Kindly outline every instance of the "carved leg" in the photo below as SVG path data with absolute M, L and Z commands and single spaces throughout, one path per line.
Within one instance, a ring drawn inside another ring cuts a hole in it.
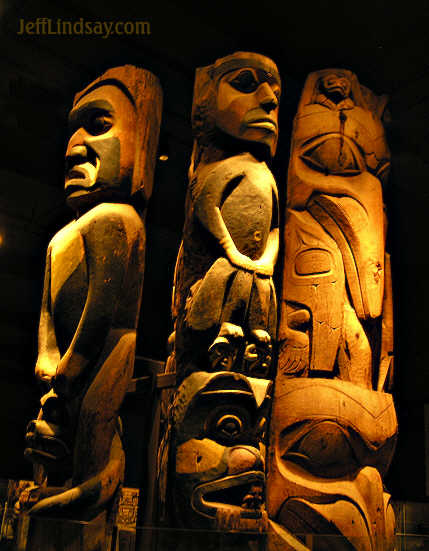
M 124 463 L 124 454 L 118 430 L 118 411 L 129 383 L 132 373 L 135 350 L 135 331 L 112 333 L 102 354 L 104 362 L 82 400 L 74 444 L 73 473 L 70 487 L 40 501 L 30 510 L 31 514 L 54 514 L 66 515 L 73 510 L 74 517 L 83 520 L 91 519 L 110 503 L 123 477 Z M 82 502 L 86 503 L 82 513 L 79 506 Z
M 116 343 L 111 351 L 106 351 L 106 358 L 103 365 L 88 390 L 82 402 L 74 452 L 74 465 L 73 484 L 79 484 L 105 469 L 106 460 L 112 447 L 112 443 L 118 428 L 118 411 L 132 375 L 133 363 L 135 352 L 135 332 L 124 333 L 120 338 L 115 338 Z
M 276 327 L 276 301 L 271 278 L 263 278 L 258 276 L 254 276 L 254 283 L 249 305 L 248 319 L 248 323 L 250 334 L 250 338 L 244 353 L 245 372 L 250 375 L 267 377 L 272 361 L 272 339 L 270 335 L 275 335 Z
M 344 306 L 344 312 L 343 333 L 338 355 L 338 362 L 340 377 L 342 380 L 349 381 L 364 388 L 372 388 L 371 367 L 372 369 L 372 356 L 370 344 L 360 321 L 350 303 L 346 300 Z
M 234 304 L 237 284 L 236 280 L 239 273 L 237 269 L 228 262 L 226 258 L 221 258 L 215 261 L 202 280 L 198 282 L 191 289 L 190 295 L 187 301 L 186 310 L 186 322 L 189 328 L 195 331 L 207 331 L 218 325 L 221 325 L 223 321 L 232 321 L 225 311 L 226 308 L 229 313 L 237 308 Z

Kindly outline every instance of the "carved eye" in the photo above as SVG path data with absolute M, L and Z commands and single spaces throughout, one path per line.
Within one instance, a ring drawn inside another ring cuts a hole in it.
M 245 93 L 251 93 L 255 91 L 258 87 L 259 83 L 252 71 L 247 69 L 242 71 L 234 78 L 229 82 L 230 85 L 239 91 Z
M 216 426 L 216 431 L 218 435 L 230 439 L 237 438 L 235 437 L 239 436 L 243 429 L 243 423 L 241 419 L 235 415 L 227 414 L 218 419 Z
M 93 135 L 99 135 L 104 133 L 108 131 L 113 125 L 112 119 L 111 119 L 110 115 L 103 113 L 96 113 L 89 119 L 87 131 Z

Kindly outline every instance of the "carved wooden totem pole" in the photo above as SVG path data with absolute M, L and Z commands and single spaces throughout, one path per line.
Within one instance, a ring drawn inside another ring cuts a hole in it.
M 169 454 L 165 445 L 162 450 L 161 494 L 169 497 L 170 518 L 176 525 L 194 530 L 211 530 L 260 532 L 266 525 L 264 498 L 264 437 L 271 386 L 271 351 L 276 328 L 276 301 L 272 277 L 278 251 L 278 212 L 276 183 L 266 163 L 274 153 L 277 144 L 280 79 L 275 63 L 263 56 L 252 53 L 239 52 L 218 60 L 212 65 L 198 69 L 196 75 L 192 120 L 195 139 L 191 162 L 183 239 L 177 260 L 173 298 L 173 314 L 175 318 L 174 349 L 168 363 L 168 369 L 176 369 L 179 385 L 170 410 Z M 196 549 L 209 545 L 206 537 L 194 543 Z M 165 491 L 166 460 L 169 455 L 169 475 Z
M 305 84 L 294 125 L 288 181 L 285 233 L 285 253 L 279 334 L 279 355 L 271 422 L 267 491 L 267 509 L 274 526 L 285 533 L 324 535 L 313 539 L 313 549 L 376 551 L 393 549 L 394 517 L 389 494 L 384 491 L 382 478 L 389 466 L 395 446 L 397 422 L 390 390 L 393 366 L 393 335 L 391 281 L 389 257 L 385 252 L 386 219 L 384 214 L 382 188 L 389 171 L 389 154 L 382 123 L 386 100 L 362 86 L 351 71 L 334 69 L 311 73 Z M 272 543 L 271 549 L 282 549 L 281 543 Z
M 104 550 L 104 526 L 124 474 L 124 454 L 121 441 L 121 427 L 118 413 L 133 372 L 137 324 L 142 293 L 145 247 L 144 215 L 146 202 L 151 195 L 162 106 L 162 92 L 157 78 L 148 71 L 129 65 L 108 70 L 76 96 L 69 117 L 70 136 L 66 153 L 65 188 L 68 203 L 76 213 L 76 219 L 56 234 L 48 246 L 43 299 L 39 331 L 39 351 L 35 375 L 51 389 L 41 398 L 42 409 L 37 419 L 28 426 L 26 455 L 34 462 L 35 486 L 20 498 L 20 508 L 29 510 L 31 518 L 52 517 L 95 522 L 102 527 L 91 535 L 80 535 L 73 548 L 87 551 Z M 29 549 L 69 549 L 71 534 L 64 528 L 54 533 L 29 533 Z M 54 478 L 66 480 L 60 488 L 50 486 L 51 473 Z

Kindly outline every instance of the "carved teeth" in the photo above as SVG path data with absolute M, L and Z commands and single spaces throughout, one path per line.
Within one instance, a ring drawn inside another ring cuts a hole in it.
M 247 509 L 260 509 L 263 504 L 263 489 L 261 485 L 252 485 L 250 489 L 246 494 L 243 499 L 241 507 Z

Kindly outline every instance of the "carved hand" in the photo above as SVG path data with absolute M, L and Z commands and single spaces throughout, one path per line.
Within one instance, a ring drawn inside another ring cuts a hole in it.
M 274 268 L 273 264 L 259 261 L 254 261 L 253 263 L 255 268 L 254 270 L 257 274 L 271 277 L 273 274 Z
M 229 261 L 235 266 L 242 269 L 252 272 L 256 272 L 256 263 L 249 257 L 239 252 L 235 245 L 232 241 L 224 246 L 226 255 Z
M 277 258 L 279 246 L 279 229 L 276 227 L 270 231 L 267 242 L 265 250 L 263 254 L 259 259 L 255 261 L 257 267 L 255 271 L 259 274 L 272 277 L 274 270 L 274 268 Z
M 306 370 L 309 364 L 309 338 L 307 334 L 300 331 L 293 330 L 289 328 L 285 332 L 285 340 L 280 341 L 279 352 L 279 362 L 278 366 L 281 373 L 292 375 L 298 374 Z
M 310 313 L 305 309 L 301 309 L 295 310 L 282 301 L 282 312 L 286 315 L 287 322 L 283 330 L 279 336 L 280 343 L 279 350 L 279 368 L 282 373 L 293 375 L 298 374 L 308 369 L 309 363 L 309 337 L 304 330 L 297 330 L 297 328 L 303 329 L 310 319 Z

